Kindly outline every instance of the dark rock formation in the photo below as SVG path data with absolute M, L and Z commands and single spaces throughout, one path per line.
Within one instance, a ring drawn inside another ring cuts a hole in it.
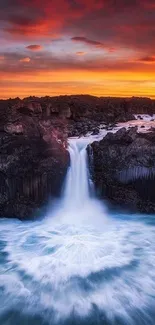
M 126 207 L 136 211 L 147 212 L 155 212 L 155 190 L 154 192 L 155 184 L 155 132 L 143 133 L 137 133 L 137 129 L 136 127 L 126 131 L 125 127 L 121 129 L 115 134 L 109 132 L 104 139 L 99 142 L 94 142 L 88 149 L 91 165 L 91 174 L 98 194 L 103 198 L 107 198 L 111 203 Z M 92 160 L 92 155 L 93 157 L 93 163 Z
M 19 98 L 4 100 L 0 100 L 0 109 L 2 114 L 7 116 L 8 111 L 18 111 L 24 114 L 31 116 L 44 116 L 48 117 L 52 116 L 58 117 L 65 118 L 69 120 L 77 120 L 82 118 L 86 118 L 100 122 L 104 120 L 108 122 L 122 122 L 133 118 L 132 114 L 151 114 L 155 113 L 155 101 L 148 98 L 140 98 L 134 97 L 130 98 L 126 98 L 98 97 L 86 95 L 73 95 L 71 96 L 66 96 L 48 97 L 48 96 L 40 98 L 36 97 L 29 97 L 22 100 Z
M 52 124 L 50 120 L 40 120 L 34 117 L 18 114 L 3 116 L 3 122 L 1 119 L 0 134 L 0 217 L 17 217 L 23 219 L 33 216 L 40 211 L 40 208 L 46 203 L 50 196 L 55 197 L 59 196 L 67 169 L 69 162 L 69 157 L 66 148 L 66 139 L 65 126 L 61 121 L 56 121 Z
M 0 216 L 25 218 L 31 215 L 45 203 L 50 195 L 55 196 L 59 196 L 69 161 L 68 153 L 66 150 L 66 142 L 67 136 L 80 136 L 89 133 L 97 134 L 99 125 L 104 122 L 106 129 L 111 129 L 116 123 L 134 119 L 133 113 L 148 113 L 153 114 L 155 111 L 155 101 L 145 98 L 132 98 L 128 99 L 116 98 L 102 98 L 84 95 L 74 96 L 44 97 L 43 98 L 29 97 L 22 100 L 19 98 L 4 100 L 0 100 Z M 140 205 L 139 192 L 137 192 L 138 184 L 134 194 L 133 188 L 137 185 L 131 181 L 126 184 L 122 182 L 123 175 L 123 167 L 127 169 L 131 165 L 137 173 L 137 166 L 143 167 L 144 174 L 148 172 L 146 168 L 150 167 L 149 162 L 145 164 L 147 157 L 137 161 L 131 160 L 130 147 L 134 156 L 148 145 L 148 153 L 150 158 L 150 148 L 153 142 L 151 138 L 146 138 L 135 135 L 135 140 L 132 139 L 133 135 L 128 134 L 124 131 L 120 131 L 117 136 L 109 135 L 99 144 L 92 144 L 95 162 L 93 176 L 95 181 L 96 187 L 100 189 L 101 194 L 110 198 L 116 201 L 127 203 L 133 198 L 136 206 Z M 121 195 L 115 195 L 119 189 Z M 139 141 L 138 152 L 136 141 Z M 145 148 L 145 156 L 148 155 Z M 123 185 L 126 191 L 122 191 Z M 123 196 L 127 195 L 130 200 Z M 137 158 L 141 157 L 140 152 Z M 153 170 L 148 169 L 153 174 Z M 124 132 L 122 137 L 121 132 Z
M 152 114 L 155 113 L 155 101 L 148 98 L 124 98 L 98 97 L 86 95 L 71 95 L 73 96 L 41 97 L 43 98 L 33 97 L 29 97 L 22 100 L 18 98 L 6 100 L 0 100 L 0 113 L 2 117 L 8 121 L 8 117 L 11 122 L 17 122 L 20 115 L 30 117 L 41 119 L 47 119 L 51 120 L 58 119 L 64 121 L 68 127 L 68 132 L 69 136 L 79 136 L 79 135 L 94 131 L 101 123 L 106 123 L 108 128 L 112 124 L 120 122 L 123 122 L 134 119 L 133 114 L 144 113 Z

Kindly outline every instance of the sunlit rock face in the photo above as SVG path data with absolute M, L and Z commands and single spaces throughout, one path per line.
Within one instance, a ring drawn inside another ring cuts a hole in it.
M 137 133 L 137 129 L 136 127 L 126 131 L 125 128 L 120 129 L 116 134 L 108 133 L 106 137 L 99 142 L 94 142 L 91 146 L 91 154 L 89 153 L 92 162 L 92 152 L 93 154 L 93 163 L 90 161 L 92 177 L 94 181 L 96 189 L 101 197 L 108 198 L 112 203 L 127 207 L 134 210 L 138 210 L 144 212 L 155 212 L 155 194 L 154 190 L 155 184 L 155 132 L 145 133 Z M 87 152 L 90 152 L 89 148 Z

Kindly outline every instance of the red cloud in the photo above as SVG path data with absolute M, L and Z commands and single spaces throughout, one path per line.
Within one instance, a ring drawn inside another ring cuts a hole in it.
M 145 56 L 147 57 L 143 57 L 137 60 L 138 62 L 147 63 L 155 63 L 155 56 Z
M 10 0 L 10 11 L 6 5 L 5 10 L 0 2 L 0 21 L 2 15 L 5 22 L 3 30 L 11 34 L 12 35 L 19 36 L 23 35 L 28 37 L 33 36 L 39 37 L 50 36 L 57 34 L 60 30 L 66 23 L 66 21 L 75 21 L 73 20 L 82 16 L 83 14 L 82 9 L 72 5 L 71 6 L 71 2 L 66 0 L 53 1 L 49 0 L 32 0 L 29 2 L 26 0 L 19 1 L 17 0 L 12 0 L 14 3 L 13 7 Z M 4 16 L 4 11 L 6 11 Z
M 123 69 L 126 69 L 127 61 L 132 62 L 131 69 L 133 64 L 140 66 L 142 69 L 142 63 L 150 63 L 150 65 L 143 65 L 143 69 L 151 69 L 151 63 L 154 63 L 154 56 L 148 56 L 148 53 L 154 53 L 155 49 L 154 37 L 155 29 L 155 19 L 154 0 L 76 0 L 30 0 L 0 0 L 0 26 L 4 36 L 4 44 L 13 40 L 12 44 L 16 41 L 17 48 L 29 41 L 27 49 L 32 51 L 27 54 L 18 52 L 19 56 L 16 60 L 21 68 L 27 69 L 32 69 L 31 64 L 19 64 L 19 60 L 23 57 L 29 56 L 33 62 L 33 66 L 38 70 L 47 63 L 55 67 L 55 59 L 53 63 L 51 58 L 44 57 L 46 50 L 46 45 L 44 51 L 40 52 L 38 57 L 36 51 L 41 50 L 41 46 L 36 43 L 42 44 L 41 37 L 48 46 L 53 36 L 57 35 L 63 39 L 61 46 L 63 50 L 60 56 L 60 47 L 54 42 L 54 52 L 58 58 L 57 69 L 65 66 L 69 70 L 71 66 L 78 70 L 79 69 L 87 67 L 87 69 L 100 69 L 103 59 L 96 51 L 91 51 L 91 55 L 86 55 L 81 60 L 76 57 L 79 55 L 84 55 L 83 51 L 85 50 L 82 45 L 86 45 L 94 49 L 104 49 L 108 52 L 108 58 L 104 54 L 104 68 L 106 59 L 113 69 L 121 69 L 119 62 L 123 63 Z M 72 56 L 78 62 L 71 62 L 71 56 L 68 63 L 64 63 L 65 59 L 66 51 L 72 53 L 72 49 L 76 55 Z M 70 43 L 65 47 L 65 39 L 70 39 L 74 42 L 71 46 L 71 52 L 69 47 Z M 3 51 L 3 38 L 1 42 L 0 57 Z M 13 69 L 13 67 L 8 59 L 7 68 Z M 50 48 L 49 56 L 53 55 Z M 116 48 L 118 53 L 112 53 Z M 137 55 L 141 58 L 136 61 Z M 95 67 L 91 66 L 96 62 Z M 3 64 L 1 59 L 1 69 Z
M 25 39 L 33 39 L 33 42 L 37 42 L 37 39 L 46 38 L 46 40 L 52 37 L 59 36 L 71 37 L 75 35 L 83 35 L 81 36 L 73 37 L 73 41 L 82 42 L 93 47 L 106 49 L 112 51 L 111 48 L 126 47 L 133 49 L 144 48 L 144 56 L 150 45 L 154 46 L 155 16 L 155 0 L 116 0 L 58 0 L 30 0 L 5 0 L 5 2 L 0 0 L 0 26 L 2 30 L 8 33 L 5 38 L 19 39 L 23 41 Z M 141 32 L 143 30 L 145 34 Z
M 43 49 L 44 48 L 40 45 L 30 45 L 26 47 L 28 50 L 37 51 L 39 51 Z
M 154 0 L 142 0 L 142 4 L 145 8 L 150 9 L 155 9 L 155 4 Z

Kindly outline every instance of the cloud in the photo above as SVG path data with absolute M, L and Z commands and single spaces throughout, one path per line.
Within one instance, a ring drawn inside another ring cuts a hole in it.
M 49 73 L 53 74 L 62 72 L 69 72 L 74 78 L 74 74 L 80 72 L 84 75 L 90 72 L 101 74 L 108 71 L 113 72 L 115 77 L 115 74 L 131 72 L 138 73 L 142 70 L 144 74 L 147 73 L 155 73 L 155 65 L 147 64 L 143 64 L 143 69 L 141 62 L 135 60 L 129 61 L 115 57 L 115 60 L 109 59 L 109 53 L 103 57 L 101 54 L 97 58 L 95 53 L 87 55 L 83 55 L 82 60 L 79 58 L 78 54 L 74 53 L 73 54 L 63 53 L 63 56 L 56 53 L 52 53 L 46 50 L 40 53 L 33 51 L 31 52 L 29 57 L 24 56 L 24 51 L 23 53 L 15 52 L 9 53 L 5 52 L 1 54 L 6 58 L 2 62 L 0 71 L 2 76 L 10 75 L 15 76 L 15 74 L 19 76 L 24 74 L 25 75 L 32 75 L 36 76 L 38 74 L 40 75 Z M 19 62 L 24 63 L 19 65 Z M 33 65 L 28 63 L 33 62 Z M 60 80 L 61 82 L 61 75 Z M 67 75 L 66 78 L 67 81 Z
M 18 38 L 21 42 L 28 39 L 36 45 L 39 40 L 46 39 L 50 39 L 54 37 L 68 37 L 77 42 L 98 48 L 108 49 L 112 48 L 125 47 L 144 50 L 144 56 L 146 50 L 151 47 L 155 48 L 154 38 L 155 28 L 155 4 L 154 0 L 102 0 L 52 0 L 33 0 L 29 1 L 25 0 L 0 0 L 0 27 L 3 32 L 6 33 L 5 37 L 16 41 Z
M 20 38 L 22 36 L 29 38 L 33 38 L 34 36 L 39 38 L 59 34 L 60 30 L 66 25 L 66 21 L 73 22 L 77 19 L 83 15 L 82 8 L 82 4 L 76 6 L 69 0 L 53 0 L 55 1 L 47 0 L 33 0 L 29 1 L 25 0 L 20 1 L 18 0 L 6 0 L 6 4 L 3 4 L 3 0 L 0 3 L 0 19 L 3 31 L 8 33 L 16 38 Z
M 88 53 L 83 51 L 80 51 L 76 52 L 76 55 L 81 56 L 83 56 L 87 54 Z
M 28 57 L 27 57 L 20 59 L 20 62 L 28 63 L 32 60 Z
M 63 77 L 68 83 L 68 77 L 71 83 L 77 73 L 80 78 L 88 76 L 87 81 L 89 85 L 93 81 L 102 79 L 104 73 L 107 73 L 107 79 L 111 75 L 113 79 L 118 78 L 123 75 L 125 80 L 134 73 L 134 79 L 139 75 L 142 81 L 149 76 L 153 79 L 153 72 L 155 75 L 155 44 L 154 40 L 155 32 L 155 0 L 63 0 L 30 0 L 0 0 L 0 37 L 1 41 L 0 52 L 0 79 L 9 78 L 21 80 L 22 76 L 25 81 L 25 91 L 28 80 L 27 76 L 35 78 L 36 86 L 43 77 L 48 81 L 47 74 L 54 74 L 54 79 L 57 74 L 60 83 Z M 43 43 L 44 51 L 41 51 Z M 153 87 L 150 83 L 150 89 Z M 112 81 L 110 86 L 113 87 Z
M 26 47 L 26 49 L 34 51 L 39 51 L 43 49 L 44 48 L 40 45 L 30 45 Z
M 87 45 L 94 46 L 97 48 L 105 48 L 104 44 L 100 42 L 88 39 L 89 38 L 83 37 L 78 36 L 76 37 L 72 37 L 71 40 L 75 42 L 79 42 L 83 43 Z
M 143 3 L 144 8 L 151 9 L 155 9 L 155 4 L 154 0 L 142 0 L 142 5 Z
M 155 56 L 147 56 L 143 57 L 137 60 L 139 62 L 148 64 L 146 63 L 150 63 L 149 64 L 155 63 Z

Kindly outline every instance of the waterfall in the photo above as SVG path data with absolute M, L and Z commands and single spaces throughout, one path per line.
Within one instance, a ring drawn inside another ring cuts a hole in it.
M 71 204 L 77 207 L 78 206 L 82 205 L 85 201 L 89 199 L 89 173 L 87 163 L 87 153 L 86 151 L 87 143 L 76 140 L 70 140 L 68 149 L 70 154 L 70 168 L 69 168 L 67 177 L 64 195 L 65 199 L 68 204 L 71 200 Z
M 0 263 L 1 267 L 0 278 L 0 325 L 20 324 L 47 325 L 71 325 L 83 324 L 114 325 L 118 324 L 137 325 L 155 325 L 155 313 L 154 309 L 155 301 L 155 254 L 154 250 L 155 238 L 155 216 L 121 213 L 105 213 L 105 205 L 98 200 L 91 192 L 91 181 L 89 177 L 89 170 L 87 160 L 87 145 L 95 139 L 88 137 L 77 139 L 69 139 L 68 149 L 70 154 L 70 166 L 67 173 L 64 191 L 61 199 L 54 201 L 49 209 L 49 215 L 44 218 L 25 222 L 14 219 L 0 218 Z M 35 194 L 35 186 L 43 192 L 45 187 L 41 188 L 41 184 L 45 184 L 47 192 L 50 180 L 47 173 L 45 179 L 27 179 L 27 191 Z M 2 187 L 5 182 L 5 176 L 1 181 Z M 148 171 L 143 169 L 143 175 Z M 140 171 L 135 170 L 135 176 Z
M 68 149 L 70 156 L 70 166 L 67 175 L 62 198 L 60 216 L 62 222 L 77 223 L 78 221 L 82 226 L 85 222 L 88 225 L 96 225 L 100 227 L 101 223 L 105 222 L 105 205 L 98 200 L 92 190 L 92 182 L 90 178 L 89 171 L 87 152 L 86 148 L 93 140 L 92 138 L 86 137 L 88 138 L 70 139 L 69 138 Z

